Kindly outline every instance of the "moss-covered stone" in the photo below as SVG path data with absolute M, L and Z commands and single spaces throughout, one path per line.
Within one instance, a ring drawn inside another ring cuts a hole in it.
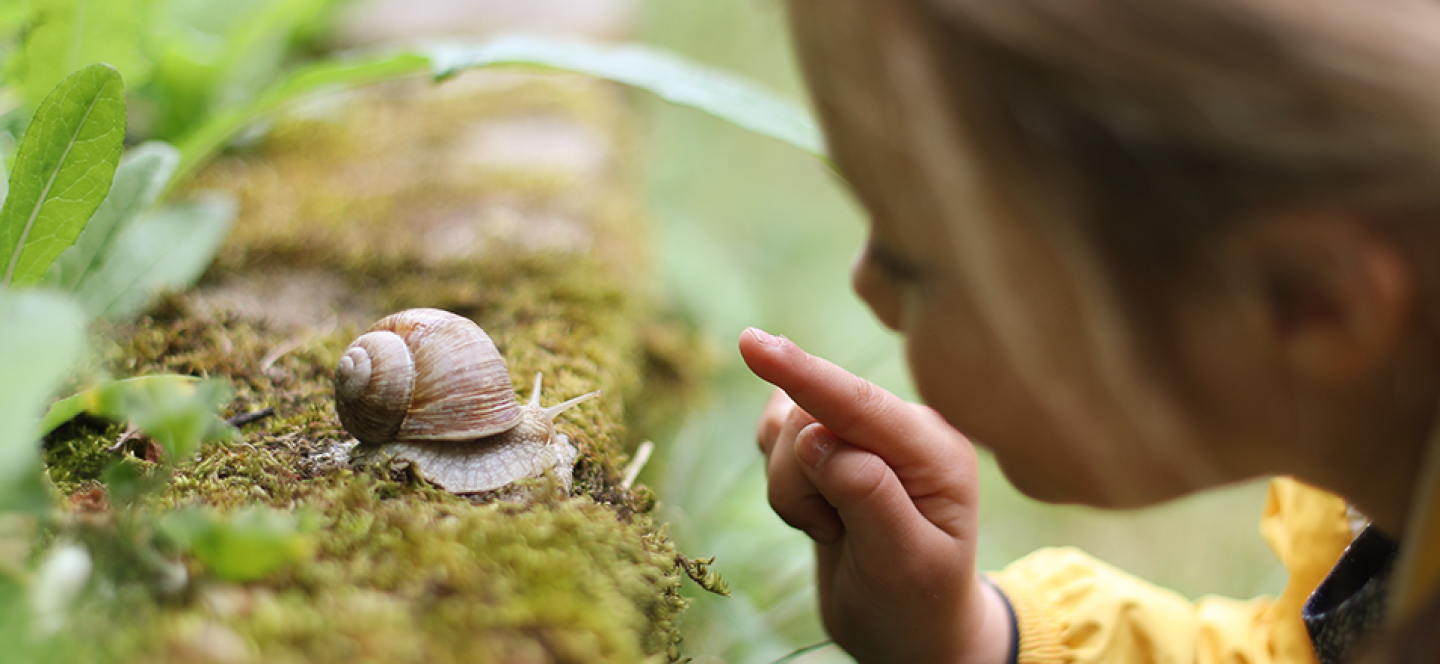
M 318 480 L 281 482 L 269 501 L 303 505 L 320 513 L 325 524 L 314 559 L 291 567 L 258 584 L 237 585 L 202 577 L 189 598 L 176 607 L 151 605 L 138 630 L 117 636 L 110 653 L 136 662 L 192 661 L 203 630 L 232 632 L 244 649 L 239 660 L 315 662 L 638 661 L 665 657 L 675 638 L 675 619 L 684 602 L 677 593 L 676 551 L 646 517 L 622 519 L 615 511 L 588 498 L 540 493 L 534 502 L 475 505 L 447 494 L 382 477 L 339 471 Z
M 116 458 L 151 475 L 168 469 L 142 438 L 107 452 L 124 433 L 122 424 L 72 422 L 46 439 L 50 479 L 70 498 L 72 536 L 90 544 L 103 577 L 116 579 L 116 566 L 155 569 L 128 577 L 112 599 L 78 618 L 94 636 L 79 655 L 128 661 L 396 662 L 625 662 L 677 659 L 680 576 L 707 571 L 678 552 L 648 513 L 655 500 L 647 488 L 620 485 L 628 449 L 672 426 L 703 371 L 694 335 L 659 312 L 648 284 L 643 221 L 624 168 L 625 114 L 615 89 L 580 77 L 502 75 L 457 90 L 426 95 L 364 94 L 346 98 L 342 112 L 281 122 L 255 152 L 224 158 L 200 176 L 198 186 L 232 192 L 242 203 L 234 234 L 198 291 L 168 297 L 138 320 L 103 329 L 102 372 L 119 377 L 165 372 L 226 379 L 235 389 L 227 416 L 273 407 L 275 415 L 243 427 L 237 441 L 208 446 L 196 459 L 179 460 L 167 482 L 132 506 L 111 506 L 98 480 Z M 343 349 L 368 323 L 390 311 L 417 306 L 441 307 L 475 319 L 498 342 L 515 384 L 527 387 L 538 370 L 555 401 L 600 388 L 605 394 L 562 415 L 559 425 L 582 450 L 572 491 L 564 495 L 547 478 L 531 481 L 524 502 L 483 502 L 449 495 L 397 466 L 350 467 L 348 438 L 334 414 L 329 377 Z M 320 519 L 311 558 L 246 584 L 227 581 L 155 534 L 160 515 L 195 504 L 226 513 L 254 504 L 313 513 Z M 467 152 L 490 140 L 486 123 L 536 122 L 536 118 L 593 139 L 604 158 L 552 164 Z M 189 581 L 176 591 L 165 565 L 184 565 Z

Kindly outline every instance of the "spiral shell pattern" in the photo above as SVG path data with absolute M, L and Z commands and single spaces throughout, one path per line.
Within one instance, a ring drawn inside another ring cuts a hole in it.
M 342 356 L 337 367 L 335 381 L 337 411 L 343 427 L 363 443 L 378 443 L 393 440 L 405 418 L 412 397 L 415 375 L 414 362 L 403 339 L 389 331 L 373 331 L 355 340 Z
M 338 412 L 343 426 L 362 443 L 376 445 L 399 441 L 452 441 L 471 440 L 510 430 L 520 421 L 521 414 L 505 364 L 489 335 L 467 318 L 437 309 L 410 309 L 383 318 L 353 343 L 340 360 L 335 379 Z

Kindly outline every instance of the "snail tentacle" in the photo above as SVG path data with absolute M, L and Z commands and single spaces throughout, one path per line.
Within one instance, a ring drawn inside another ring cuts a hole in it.
M 601 395 L 601 391 L 595 391 L 571 399 L 551 407 L 542 409 L 543 415 L 547 420 L 552 422 L 560 413 L 583 402 Z

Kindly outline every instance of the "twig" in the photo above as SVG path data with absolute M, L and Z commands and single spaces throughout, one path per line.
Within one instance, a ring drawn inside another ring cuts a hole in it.
M 653 442 L 646 440 L 641 443 L 631 461 L 627 467 L 621 485 L 623 489 L 629 490 L 637 478 L 644 466 L 648 461 L 655 447 Z
M 308 344 L 319 335 L 325 334 L 335 329 L 338 325 L 338 317 L 332 312 L 320 325 L 312 327 L 307 331 L 287 339 L 273 349 L 262 358 L 259 368 L 262 373 L 267 371 L 283 356 Z
M 268 407 L 261 410 L 252 412 L 239 414 L 227 419 L 226 422 L 232 426 L 238 427 L 258 421 L 275 415 L 275 412 L 273 408 Z
M 261 372 L 265 372 L 269 370 L 276 361 L 285 355 L 303 346 L 310 341 L 311 335 L 307 334 L 290 338 L 274 348 L 262 358 L 259 368 Z
M 109 453 L 119 453 L 129 441 L 137 437 L 140 432 L 139 427 L 132 423 L 128 425 L 127 429 L 117 441 L 105 450 Z

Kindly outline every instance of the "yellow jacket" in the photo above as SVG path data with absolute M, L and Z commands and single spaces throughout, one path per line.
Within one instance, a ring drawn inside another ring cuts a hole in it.
M 1247 600 L 1207 597 L 1193 603 L 1177 593 L 1149 584 L 1071 548 L 1042 549 L 1023 558 L 990 577 L 1010 599 L 1020 628 L 1019 664 L 1158 663 L 1309 664 L 1315 661 L 1300 611 L 1308 596 L 1335 563 L 1353 536 L 1343 499 L 1287 478 L 1272 480 L 1261 526 L 1262 534 L 1290 574 L 1279 597 Z

